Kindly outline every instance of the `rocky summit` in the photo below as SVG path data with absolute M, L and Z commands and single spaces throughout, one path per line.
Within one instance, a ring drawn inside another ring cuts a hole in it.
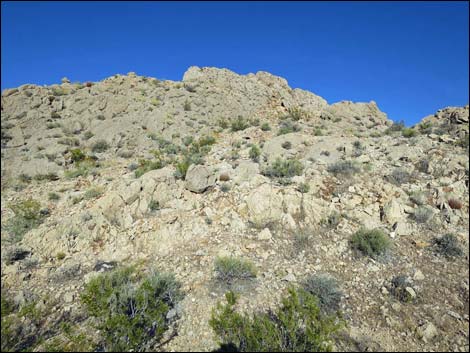
M 52 86 L 25 85 L 1 92 L 1 216 L 2 350 L 44 350 L 211 351 L 219 349 L 272 348 L 247 344 L 255 338 L 234 340 L 249 328 L 229 327 L 272 310 L 263 323 L 281 308 L 291 288 L 301 288 L 338 323 L 336 330 L 322 332 L 316 336 L 318 350 L 359 351 L 469 351 L 469 106 L 443 108 L 411 128 L 390 120 L 373 101 L 366 103 L 342 102 L 331 104 L 312 92 L 290 88 L 286 80 L 266 72 L 239 75 L 226 69 L 190 67 L 180 83 L 131 74 L 112 76 L 99 82 L 71 83 L 67 78 Z M 245 320 L 217 320 L 217 312 L 226 302 L 225 293 L 235 293 L 238 298 L 230 310 L 225 307 L 224 315 L 245 315 Z M 299 347 L 286 345 L 277 350 L 294 350 Z M 281 313 L 271 330 L 282 324 Z

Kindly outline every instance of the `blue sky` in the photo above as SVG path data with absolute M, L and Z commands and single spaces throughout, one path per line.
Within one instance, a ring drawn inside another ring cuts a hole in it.
M 394 120 L 405 120 L 408 126 L 446 106 L 468 104 L 469 28 L 468 2 L 178 2 L 13 2 L 3 1 L 1 5 L 1 89 L 32 83 L 40 85 L 58 83 L 64 75 L 73 81 L 97 81 L 117 73 L 133 72 L 162 79 L 181 80 L 186 69 L 191 65 L 223 67 L 242 74 L 263 70 L 286 78 L 291 87 L 309 90 L 325 98 L 330 104 L 341 100 L 366 101 L 375 100 L 381 110 Z

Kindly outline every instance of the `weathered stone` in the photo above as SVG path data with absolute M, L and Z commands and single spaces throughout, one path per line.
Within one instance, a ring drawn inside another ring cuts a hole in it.
M 191 165 L 188 170 L 186 176 L 186 181 L 185 185 L 186 189 L 197 193 L 201 193 L 203 192 L 215 184 L 217 177 L 211 168 L 201 165 Z

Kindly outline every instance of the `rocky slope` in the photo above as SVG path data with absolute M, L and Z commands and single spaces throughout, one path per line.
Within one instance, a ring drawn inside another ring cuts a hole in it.
M 62 334 L 51 329 L 66 318 L 92 337 L 94 332 L 78 298 L 85 283 L 95 276 L 103 264 L 139 264 L 143 269 L 153 267 L 174 273 L 183 286 L 185 296 L 174 324 L 179 334 L 159 349 L 205 351 L 217 348 L 216 338 L 208 325 L 211 310 L 222 298 L 226 289 L 214 280 L 213 259 L 224 254 L 250 259 L 259 271 L 257 279 L 241 288 L 240 308 L 248 312 L 275 306 L 286 288 L 315 273 L 327 273 L 338 279 L 344 294 L 340 306 L 348 325 L 336 343 L 337 350 L 468 350 L 469 300 L 468 261 L 468 236 L 469 216 L 468 106 L 444 108 L 409 130 L 395 124 L 373 103 L 340 102 L 331 105 L 313 93 L 289 87 L 285 79 L 263 72 L 242 76 L 225 69 L 190 67 L 181 82 L 163 81 L 134 74 L 116 75 L 99 82 L 71 83 L 66 79 L 54 86 L 27 85 L 1 92 L 2 151 L 1 172 L 2 251 L 2 287 L 21 308 L 31 302 L 43 315 L 41 321 L 23 317 L 23 329 L 45 336 L 35 349 Z M 383 229 L 393 244 L 387 255 L 377 258 L 362 257 L 350 247 L 351 236 L 362 227 Z M 11 225 L 17 203 L 31 198 L 40 202 L 40 221 L 19 237 Z M 439 252 L 434 239 L 453 233 L 464 253 L 451 258 Z M 412 302 L 400 302 L 390 292 L 395 277 L 406 276 L 413 295 Z M 299 162 L 293 174 L 275 166 L 277 160 Z

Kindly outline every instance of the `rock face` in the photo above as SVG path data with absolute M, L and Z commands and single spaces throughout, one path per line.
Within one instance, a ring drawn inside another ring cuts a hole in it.
M 98 333 L 86 319 L 80 298 L 84 284 L 103 272 L 133 264 L 144 274 L 154 269 L 174 273 L 186 295 L 179 305 L 167 314 L 167 319 L 178 322 L 176 336 L 163 346 L 147 347 L 151 350 L 180 351 L 214 351 L 219 348 L 209 323 L 211 312 L 226 292 L 213 271 L 216 256 L 233 256 L 251 260 L 258 271 L 257 279 L 249 283 L 231 283 L 240 294 L 240 308 L 248 313 L 277 306 L 289 287 L 301 285 L 307 277 L 326 272 L 337 278 L 344 296 L 339 306 L 347 323 L 346 340 L 337 342 L 337 350 L 386 350 L 468 351 L 468 280 L 469 171 L 468 146 L 468 107 L 447 107 L 414 126 L 415 136 L 405 137 L 372 100 L 368 103 L 339 102 L 331 105 L 313 93 L 289 87 L 287 80 L 265 72 L 240 75 L 226 69 L 190 67 L 180 82 L 164 81 L 131 73 L 109 77 L 100 82 L 72 83 L 67 79 L 50 86 L 25 85 L 1 92 L 1 134 L 2 289 L 22 306 L 34 303 L 46 320 L 35 321 L 34 317 L 16 318 L 35 337 L 45 337 L 42 346 L 20 348 L 39 352 L 66 338 L 56 324 L 66 321 L 76 331 L 95 338 Z M 350 245 L 354 234 L 362 228 L 382 230 L 392 244 L 390 251 L 376 258 L 365 257 Z M 413 302 L 403 303 L 384 284 L 395 278 L 410 278 L 401 292 Z M 456 236 L 446 243 L 440 237 L 450 234 Z
M 199 165 L 191 165 L 188 170 L 186 175 L 186 179 L 185 188 L 193 192 L 200 193 L 203 192 L 215 184 L 217 177 L 211 168 L 205 166 Z

